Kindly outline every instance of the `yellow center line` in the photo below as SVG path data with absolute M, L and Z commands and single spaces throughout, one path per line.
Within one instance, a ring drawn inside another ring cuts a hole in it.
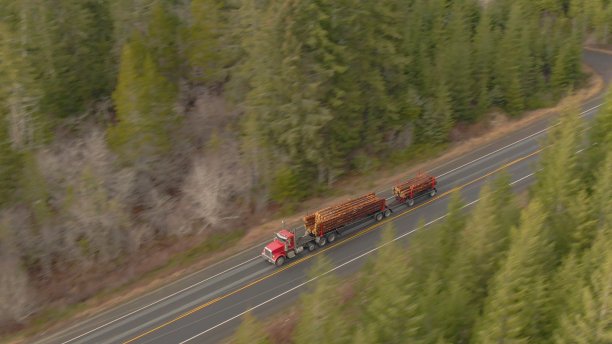
M 395 216 L 380 222 L 356 233 L 335 245 L 322 249 L 312 254 L 276 270 L 269 274 L 227 294 L 216 298 L 205 303 L 191 310 L 180 315 L 175 318 L 123 343 L 124 344 L 130 343 L 160 329 L 188 316 L 213 304 L 246 289 L 298 264 L 308 260 L 338 245 L 342 244 L 373 230 L 385 224 L 420 208 L 450 194 L 460 190 L 472 184 L 530 157 L 540 153 L 543 149 L 541 148 L 534 152 L 506 164 L 488 173 L 462 185 L 454 188 Z

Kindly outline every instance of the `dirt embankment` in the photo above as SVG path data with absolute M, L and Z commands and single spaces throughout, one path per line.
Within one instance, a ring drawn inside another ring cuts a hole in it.
M 401 180 L 413 175 L 419 170 L 426 171 L 433 167 L 493 141 L 542 119 L 551 116 L 569 106 L 575 106 L 600 93 L 604 88 L 604 80 L 591 68 L 585 65 L 584 72 L 590 75 L 584 88 L 566 98 L 554 107 L 529 111 L 519 119 L 509 119 L 502 114 L 496 113 L 490 114 L 485 121 L 471 126 L 462 126 L 460 135 L 455 135 L 454 140 L 447 151 L 435 158 L 428 161 L 410 165 L 401 166 L 402 173 L 395 173 L 391 171 L 379 171 L 376 175 L 365 178 L 351 178 L 340 183 L 336 188 L 336 193 L 343 196 L 311 199 L 305 202 L 294 216 L 284 217 L 285 223 L 297 223 L 305 213 L 343 201 L 350 197 L 375 190 L 381 190 L 393 184 L 397 179 Z M 233 247 L 222 252 L 218 252 L 189 265 L 166 270 L 157 276 L 149 277 L 135 283 L 130 288 L 103 298 L 88 301 L 88 308 L 71 319 L 59 322 L 44 332 L 49 332 L 63 328 L 68 323 L 72 324 L 81 319 L 113 307 L 131 299 L 158 288 L 181 277 L 205 267 L 224 258 L 260 243 L 281 227 L 281 219 L 261 219 L 260 224 L 248 229 L 247 234 Z M 185 244 L 177 243 L 154 253 L 159 256 L 168 257 L 177 252 L 183 251 L 189 248 Z M 196 242 L 198 238 L 192 238 L 189 242 Z M 21 338 L 14 343 L 25 341 Z

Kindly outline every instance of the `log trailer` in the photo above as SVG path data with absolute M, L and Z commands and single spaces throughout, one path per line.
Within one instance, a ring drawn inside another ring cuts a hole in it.
M 437 193 L 435 177 L 425 174 L 421 176 L 420 172 L 418 176 L 401 184 L 397 183 L 392 189 L 395 199 L 391 204 L 387 205 L 386 199 L 377 197 L 373 192 L 342 203 L 337 205 L 322 209 L 312 214 L 303 217 L 305 232 L 303 236 L 296 236 L 295 232 L 284 229 L 276 233 L 273 239 L 262 251 L 262 257 L 271 263 L 281 267 L 287 259 L 293 258 L 305 250 L 314 251 L 317 246 L 321 247 L 332 242 L 355 222 L 371 217 L 377 222 L 390 215 L 395 209 L 401 205 L 413 206 L 415 199 L 425 196 L 433 197 Z

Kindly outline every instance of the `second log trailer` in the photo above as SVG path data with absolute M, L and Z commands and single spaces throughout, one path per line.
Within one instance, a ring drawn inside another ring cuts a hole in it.
M 435 177 L 427 174 L 420 175 L 403 183 L 393 186 L 392 190 L 396 200 L 390 204 L 386 204 L 386 199 L 377 197 L 373 192 L 330 207 L 322 209 L 303 218 L 305 230 L 305 235 L 296 237 L 294 232 L 284 229 L 276 233 L 273 241 L 266 245 L 262 252 L 263 258 L 278 266 L 283 265 L 286 260 L 295 257 L 304 250 L 313 251 L 318 246 L 323 246 L 334 241 L 349 225 L 371 216 L 377 222 L 390 215 L 397 206 L 404 204 L 410 207 L 414 205 L 414 200 L 422 196 L 435 196 L 437 192 Z

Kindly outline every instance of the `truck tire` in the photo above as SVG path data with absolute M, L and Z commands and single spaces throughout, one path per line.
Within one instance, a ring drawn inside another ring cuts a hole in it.
M 377 222 L 381 221 L 384 217 L 384 214 L 381 212 L 377 212 L 379 213 L 376 213 L 374 217 Z
M 285 261 L 285 258 L 282 256 L 280 257 L 276 260 L 275 265 L 279 267 L 283 265 Z
M 316 248 L 315 244 L 313 242 L 309 242 L 307 245 L 308 250 L 311 252 L 315 250 Z
M 431 197 L 434 197 L 436 195 L 437 191 L 434 187 L 429 193 L 430 198 Z
M 414 204 L 414 199 L 410 198 L 406 201 L 406 202 L 408 206 L 408 207 L 412 207 Z
M 327 241 L 330 243 L 334 242 L 336 238 L 336 234 L 334 232 L 330 232 L 332 233 L 329 233 L 327 237 Z
M 327 240 L 325 236 L 323 236 L 319 238 L 318 246 L 319 245 L 321 247 L 325 246 L 327 242 Z
M 384 212 L 384 216 L 387 217 L 389 217 L 391 214 L 392 213 L 390 209 L 387 208 Z

